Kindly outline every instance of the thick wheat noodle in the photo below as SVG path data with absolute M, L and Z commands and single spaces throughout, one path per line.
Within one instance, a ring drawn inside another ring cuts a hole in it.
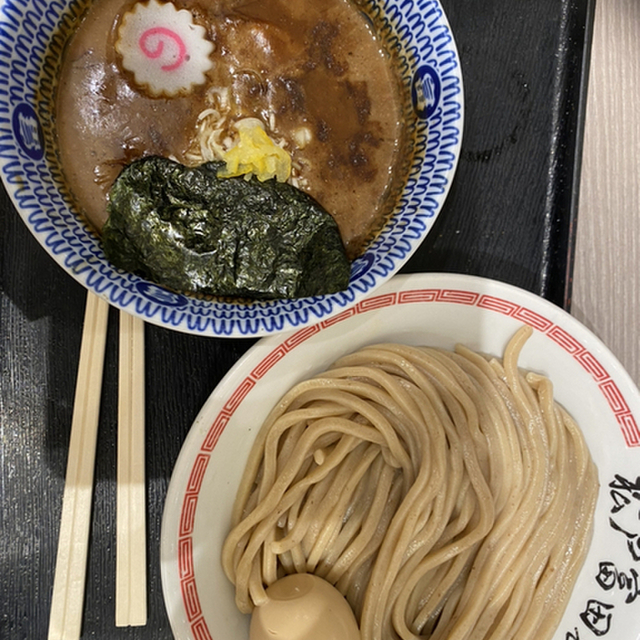
M 474 552 L 478 545 L 471 545 L 439 567 L 445 570 L 444 577 L 436 582 L 433 591 L 425 578 L 429 573 L 422 578 L 427 584 L 423 592 L 424 600 L 413 606 L 409 602 L 407 610 L 410 614 L 405 618 L 412 621 L 412 627 L 418 629 L 424 629 L 439 619 L 443 623 L 447 619 L 443 612 L 446 605 L 454 605 L 452 596 L 458 588 L 458 598 L 461 594 L 461 584 L 471 567 Z M 399 600 L 394 612 L 396 620 L 400 610 L 401 601 Z M 419 594 L 415 588 L 412 597 L 417 598 Z
M 526 461 L 525 468 L 530 467 L 529 484 L 517 510 L 509 515 L 508 526 L 495 526 L 480 548 L 474 566 L 475 571 L 467 582 L 460 603 L 459 611 L 441 637 L 451 639 L 474 637 L 473 628 L 478 622 L 481 616 L 495 615 L 500 603 L 496 589 L 504 584 L 503 580 L 507 580 L 514 562 L 520 555 L 527 539 L 536 524 L 542 503 L 540 497 L 544 493 L 546 482 L 546 465 L 543 453 L 543 437 L 535 413 L 525 399 L 514 397 L 515 403 L 521 411 L 523 426 L 521 432 L 524 437 L 521 442 Z M 507 376 L 511 375 L 512 385 L 518 377 L 517 371 L 510 370 L 506 371 Z M 505 354 L 505 370 L 509 363 L 509 347 Z M 516 389 L 514 396 L 522 389 L 515 385 Z
M 306 494 L 301 494 L 289 510 L 286 526 L 281 526 L 284 536 L 270 544 L 270 550 L 275 554 L 280 554 L 293 549 L 301 544 L 320 510 L 320 504 L 336 481 L 337 468 L 334 468 L 323 480 L 313 485 Z M 343 465 L 341 471 L 350 471 L 351 467 Z
M 337 474 L 334 490 L 324 498 L 329 508 L 327 513 L 323 510 L 318 510 L 318 519 L 322 524 L 318 531 L 311 537 L 307 557 L 307 572 L 314 572 L 323 555 L 326 548 L 333 540 L 339 529 L 353 493 L 359 482 L 373 460 L 380 453 L 372 445 L 363 453 L 358 461 L 353 464 L 349 474 Z M 357 449 L 352 453 L 357 454 Z
M 251 532 L 251 528 L 247 528 L 245 533 L 238 541 L 231 562 L 234 567 L 236 566 L 240 556 L 242 555 L 242 550 L 248 539 Z M 308 456 L 301 464 L 294 478 L 293 484 L 303 479 L 311 467 L 313 460 L 312 456 Z M 295 499 L 288 513 L 290 519 L 296 519 L 299 508 L 305 501 L 305 495 L 302 491 L 296 501 Z M 255 491 L 248 496 L 245 508 L 248 512 L 256 513 L 255 509 L 258 503 L 259 491 Z M 296 566 L 301 572 L 306 563 L 303 557 L 301 560 L 297 554 L 291 559 L 296 561 Z M 325 445 L 325 439 L 330 436 L 332 442 L 338 438 L 334 432 L 330 434 L 326 434 L 319 439 Z M 311 490 L 316 493 L 326 480 L 327 479 L 315 484 Z M 291 429 L 297 429 L 298 425 L 296 425 Z M 330 470 L 328 476 L 332 474 L 333 470 Z M 258 477 L 261 479 L 261 472 Z
M 329 419 L 341 420 L 333 411 L 327 413 L 325 405 L 320 415 L 315 411 L 295 411 L 293 415 L 285 414 L 275 428 L 270 430 L 264 444 L 264 452 L 259 497 L 260 501 L 264 500 L 267 493 L 271 488 L 282 464 L 277 462 L 281 457 L 278 453 L 280 437 L 291 424 L 299 425 L 313 419 L 317 421 Z M 305 431 L 304 436 L 307 440 L 311 439 Z M 371 433 L 371 437 L 375 438 L 379 435 Z M 313 393 L 308 393 L 309 397 L 313 398 Z M 293 443 L 297 446 L 298 440 Z M 286 459 L 291 459 L 289 454 Z M 288 454 L 286 450 L 282 454 Z
M 440 562 L 449 560 L 451 555 L 458 555 L 461 551 L 461 541 L 457 541 L 458 549 L 453 545 L 450 547 L 433 554 L 423 562 L 413 574 L 407 578 L 398 580 L 398 583 L 403 584 L 401 593 L 397 600 L 394 611 L 394 626 L 399 629 L 403 624 L 401 616 L 411 595 L 413 588 L 420 580 L 422 575 L 430 570 L 430 567 L 436 566 Z M 454 374 L 458 379 L 462 379 L 460 372 L 455 370 L 456 365 L 451 362 L 442 361 L 442 355 L 435 352 L 431 353 L 446 366 L 451 367 Z M 423 622 L 434 613 L 423 605 L 422 611 L 419 619 Z M 471 536 L 464 542 L 470 546 L 474 544 L 481 538 L 471 532 Z M 469 384 L 464 384 L 472 396 L 478 394 L 478 390 L 473 385 Z M 477 406 L 481 406 L 477 400 L 476 402 Z M 416 623 L 420 626 L 420 622 L 414 621 Z M 455 532 L 459 534 L 462 530 Z M 406 632 L 408 635 L 409 631 L 407 628 Z M 486 419 L 481 422 L 485 423 Z M 487 426 L 491 426 L 490 422 Z
M 365 387 L 356 381 L 350 380 L 336 380 L 331 388 L 331 396 L 333 400 L 343 402 L 345 407 L 358 412 L 372 424 L 375 424 L 376 428 L 386 440 L 390 451 L 396 455 L 407 470 L 411 464 L 410 458 L 405 450 L 400 446 L 396 432 L 376 410 L 371 403 L 361 399 L 358 393 L 369 394 L 376 394 L 377 390 L 371 386 Z M 302 399 L 311 402 L 317 398 L 321 398 L 327 387 L 326 380 L 317 382 L 318 388 L 307 388 L 312 386 L 311 381 L 307 381 L 306 388 L 300 395 Z M 265 449 L 265 468 L 269 460 L 269 450 L 270 446 L 276 445 L 282 428 L 278 425 L 278 428 L 270 429 L 266 436 Z M 269 487 L 271 480 L 271 475 L 264 479 Z M 351 393 L 344 393 L 343 388 Z
M 504 473 L 504 468 L 511 469 L 520 454 L 512 444 L 512 438 L 504 437 L 512 431 L 504 427 L 505 421 L 509 419 L 508 415 L 501 414 L 496 408 L 494 396 L 496 392 L 494 387 L 489 380 L 476 365 L 463 358 L 455 357 L 451 359 L 445 354 L 439 354 L 433 351 L 434 356 L 439 358 L 444 364 L 453 368 L 457 365 L 474 374 L 474 384 L 464 384 L 471 394 L 479 394 L 484 392 L 485 396 L 478 396 L 475 403 L 484 410 L 480 414 L 487 414 L 486 418 L 491 417 L 488 421 L 484 419 L 483 424 L 494 428 L 497 433 L 498 444 L 497 449 L 493 454 L 492 459 L 499 461 L 501 465 L 499 470 Z M 434 617 L 438 610 L 438 600 L 429 607 L 425 604 L 415 623 L 420 627 L 429 619 Z M 496 498 L 496 507 L 507 502 L 508 496 L 500 499 Z M 492 435 L 485 432 L 490 443 Z M 460 375 L 456 375 L 460 380 L 465 378 Z M 481 363 L 486 364 L 485 359 L 480 359 Z M 495 488 L 493 495 L 497 495 Z
M 472 544 L 486 534 L 493 519 L 492 501 L 484 477 L 480 472 L 473 442 L 478 427 L 476 409 L 460 391 L 450 373 L 438 363 L 428 358 L 426 354 L 420 354 L 419 360 L 426 370 L 434 376 L 433 385 L 438 388 L 438 397 L 434 399 L 442 412 L 446 407 L 455 425 L 465 424 L 466 428 L 460 428 L 456 431 L 462 435 L 463 457 L 472 483 L 478 492 L 478 504 L 483 513 L 478 528 L 467 540 L 466 544 Z M 374 626 L 383 626 L 381 618 L 388 615 L 390 607 L 383 606 L 379 599 L 371 601 L 371 607 L 376 609 L 370 619 L 364 619 L 371 625 L 363 629 L 365 638 Z M 386 584 L 390 583 L 399 572 L 399 568 L 392 564 L 386 567 L 379 560 L 374 570 L 387 571 Z M 427 562 L 427 566 L 431 566 L 442 558 L 446 558 L 446 553 L 441 552 Z M 375 362 L 386 360 L 384 355 L 374 351 L 371 355 Z M 407 356 L 407 349 L 403 347 L 393 347 L 395 351 Z M 430 386 L 425 380 L 421 380 L 421 387 L 426 389 Z M 455 547 L 456 551 L 464 549 L 462 543 Z M 371 589 L 370 593 L 377 593 L 380 589 Z M 397 580 L 396 585 L 401 586 L 403 580 Z M 412 374 L 417 380 L 423 376 Z M 382 589 L 382 595 L 387 594 L 386 590 Z M 409 366 L 404 369 L 410 371 Z M 367 612 L 365 607 L 365 617 Z
M 357 446 L 357 439 L 352 435 L 348 435 L 337 444 L 332 455 L 328 457 L 326 464 L 318 467 L 302 480 L 287 490 L 287 483 L 283 482 L 273 486 L 273 490 L 262 503 L 258 504 L 256 508 L 246 520 L 241 522 L 235 530 L 235 536 L 230 535 L 228 539 L 234 541 L 234 536 L 238 544 L 248 534 L 245 552 L 239 559 L 235 567 L 235 577 L 237 584 L 245 586 L 245 591 L 238 591 L 242 604 L 242 608 L 251 610 L 252 606 L 248 595 L 250 578 L 252 583 L 251 590 L 255 593 L 261 593 L 260 587 L 257 583 L 253 565 L 256 555 L 261 553 L 260 549 L 271 527 L 275 526 L 281 516 L 309 486 L 322 479 L 347 456 L 350 451 Z M 271 498 L 278 506 L 277 510 L 263 508 L 268 505 Z M 294 475 L 299 462 L 299 458 L 293 466 L 290 475 Z M 252 528 L 247 521 L 256 521 Z M 307 447 L 302 447 L 303 452 Z M 261 600 L 265 597 L 262 593 Z
M 267 499 L 280 499 L 289 486 L 301 464 L 313 453 L 314 438 L 317 438 L 316 431 L 323 435 L 333 431 L 338 431 L 350 440 L 344 438 L 339 441 L 337 447 L 340 447 L 342 458 L 333 461 L 333 465 L 329 465 L 329 457 L 336 459 L 336 450 L 328 457 L 326 463 L 310 472 L 314 477 L 305 476 L 298 484 L 310 485 L 322 478 L 353 448 L 358 445 L 357 438 L 374 442 L 382 443 L 383 439 L 375 429 L 350 421 L 338 418 L 323 418 L 315 422 L 314 431 L 306 430 L 301 436 L 298 444 L 292 453 L 289 463 L 275 481 L 267 486 L 267 490 L 248 519 L 243 520 L 237 531 L 250 529 L 254 522 L 259 521 L 263 516 L 272 512 Z
M 352 538 L 348 547 L 342 551 L 337 559 L 327 558 L 327 566 L 329 570 L 324 577 L 333 584 L 337 583 L 348 569 L 350 564 L 355 562 L 358 557 L 365 551 L 367 545 L 373 538 L 385 507 L 390 500 L 393 480 L 395 473 L 386 466 L 381 472 L 375 486 L 375 492 L 366 516 L 363 520 L 358 535 Z
M 338 589 L 344 594 L 352 605 L 357 616 L 360 620 L 362 613 L 364 596 L 365 596 L 372 565 L 390 522 L 402 497 L 402 483 L 396 482 L 391 488 L 388 501 L 383 505 L 381 518 L 368 546 L 364 548 L 335 584 Z
M 396 470 L 390 470 L 381 456 L 377 456 L 366 470 L 366 474 L 362 478 L 350 497 L 348 505 L 341 514 L 340 522 L 334 538 L 319 562 L 314 573 L 323 577 L 332 569 L 338 560 L 345 553 L 348 546 L 363 532 L 366 539 L 372 535 L 372 530 L 366 531 L 365 520 L 369 515 L 377 491 L 381 491 L 387 496 Z M 353 549 L 350 555 L 353 560 Z M 379 481 L 381 486 L 376 486 Z
M 564 411 L 552 406 L 551 388 L 547 381 L 536 376 L 530 375 L 532 385 L 544 388 L 543 406 L 549 414 L 553 413 L 558 424 L 562 423 L 565 429 L 557 431 L 566 435 L 567 446 L 565 458 L 568 466 L 571 462 L 568 458 L 573 451 L 575 474 L 562 474 L 561 478 L 568 477 L 573 480 L 571 488 L 575 492 L 585 489 L 587 493 L 584 500 L 576 503 L 578 513 L 572 510 L 573 518 L 563 518 L 564 544 L 559 540 L 555 540 L 553 553 L 540 580 L 543 586 L 548 585 L 547 589 L 539 588 L 533 592 L 528 611 L 522 614 L 515 628 L 537 627 L 541 624 L 540 619 L 544 612 L 544 624 L 552 634 L 564 610 L 556 604 L 563 601 L 561 591 L 570 591 L 576 578 L 574 568 L 581 565 L 588 546 L 588 539 L 572 526 L 574 522 L 580 522 L 588 519 L 594 508 L 597 495 L 597 474 L 577 425 Z M 557 489 L 558 501 L 564 503 L 565 489 L 561 486 Z M 569 561 L 562 562 L 567 548 L 572 548 L 573 554 Z M 562 514 L 565 503 L 557 509 Z M 544 607 L 545 602 L 551 606 Z
M 421 472 L 396 513 L 383 542 L 373 569 L 365 598 L 361 627 L 363 637 L 373 636 L 380 629 L 383 633 L 390 623 L 390 611 L 389 602 L 391 598 L 395 580 L 403 564 L 406 550 L 410 544 L 422 548 L 425 542 L 419 539 L 417 527 L 420 511 L 425 512 L 425 504 L 429 504 L 434 496 L 426 492 L 430 482 L 429 474 Z M 428 451 L 430 437 L 439 447 L 439 451 L 434 458 L 446 460 L 446 444 L 445 433 L 451 422 L 439 395 L 427 378 L 416 367 L 406 365 L 404 369 L 408 377 L 419 385 L 425 392 L 425 399 L 433 401 L 423 403 L 424 421 L 432 427 L 424 433 L 425 451 Z M 468 458 L 465 450 L 472 448 L 465 444 L 464 433 L 461 439 L 463 455 L 474 489 L 482 491 L 484 480 L 475 466 L 475 458 Z M 373 350 L 372 359 L 377 362 L 384 362 L 389 357 L 396 359 L 396 354 L 388 355 L 381 350 Z M 434 492 L 436 499 L 434 509 L 438 508 L 441 492 Z M 439 474 L 438 481 L 442 481 L 443 475 Z
M 432 349 L 433 356 L 452 369 L 456 378 L 472 399 L 479 411 L 483 433 L 487 441 L 487 451 L 491 464 L 489 470 L 489 482 L 494 498 L 496 511 L 500 512 L 508 499 L 509 491 L 514 487 L 504 480 L 518 473 L 515 469 L 521 459 L 520 450 L 514 435 L 514 429 L 510 427 L 511 420 L 509 414 L 503 411 L 504 404 L 496 401 L 496 389 L 483 370 L 472 361 L 471 357 L 477 356 L 485 366 L 487 361 L 469 351 L 466 358 L 457 354 L 441 353 Z
M 378 385 L 388 393 L 389 397 L 384 407 L 380 405 L 379 410 L 390 409 L 395 421 L 394 425 L 403 439 L 406 447 L 417 468 L 419 456 L 415 434 L 412 430 L 412 426 L 421 421 L 422 417 L 420 410 L 420 400 L 412 396 L 412 389 L 402 385 L 398 379 L 390 376 L 383 370 L 374 369 L 370 366 L 347 365 L 348 358 L 344 358 L 342 367 L 327 371 L 323 375 L 331 379 L 345 377 L 360 378 L 366 378 Z M 406 412 L 407 423 L 403 420 Z
M 245 613 L 266 600 L 265 588 L 289 572 L 313 572 L 337 586 L 351 604 L 360 624 L 362 640 L 534 640 L 549 640 L 557 627 L 589 546 L 598 486 L 597 472 L 579 427 L 554 400 L 551 382 L 539 374 L 523 374 L 518 367 L 519 354 L 532 330 L 525 326 L 511 338 L 500 362 L 459 346 L 455 351 L 393 344 L 374 345 L 342 358 L 328 371 L 291 389 L 269 414 L 252 448 L 233 511 L 233 527 L 222 550 L 223 569 L 236 587 L 236 604 Z
M 282 416 L 281 430 L 284 430 L 298 419 L 299 415 L 293 413 L 302 402 L 301 398 L 305 398 L 305 392 L 309 387 L 316 388 L 324 383 L 314 380 L 309 380 L 301 383 L 287 393 L 274 408 L 267 418 L 252 447 L 238 491 L 232 516 L 232 521 L 234 525 L 238 523 L 257 476 L 263 461 L 264 451 L 264 441 L 269 435 L 274 436 L 276 432 L 271 425 Z M 335 414 L 341 412 L 345 409 L 330 402 L 326 404 L 319 403 L 302 415 L 300 423 L 304 425 L 304 420 L 311 419 L 314 415 L 314 411 L 317 417 Z
M 301 446 L 295 448 L 292 454 L 293 463 L 284 470 L 282 476 L 272 486 L 265 500 L 257 506 L 250 516 L 235 529 L 235 535 L 242 540 L 251 528 L 249 524 L 256 523 L 246 544 L 246 552 L 237 562 L 234 573 L 239 584 L 249 584 L 250 577 L 252 581 L 252 588 L 238 594 L 243 608 L 247 609 L 251 607 L 248 592 L 259 593 L 261 602 L 264 597 L 252 574 L 253 554 L 260 553 L 260 547 L 274 540 L 268 538 L 270 531 L 285 510 L 290 507 L 308 487 L 321 480 L 334 468 L 346 459 L 348 455 L 358 444 L 357 435 L 365 439 L 370 437 L 373 441 L 378 440 L 373 430 L 367 427 L 339 419 L 322 418 L 316 422 L 314 429 L 322 434 L 331 429 L 338 429 L 349 435 L 339 441 L 334 450 L 323 465 L 318 467 L 297 483 L 289 488 L 289 482 L 301 462 L 308 453 L 313 443 L 310 430 L 306 431 L 300 438 Z M 278 510 L 270 511 L 264 507 L 272 498 L 280 504 Z

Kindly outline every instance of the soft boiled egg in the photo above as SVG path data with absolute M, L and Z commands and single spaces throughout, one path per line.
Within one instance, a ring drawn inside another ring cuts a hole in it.
M 250 640 L 360 640 L 360 632 L 353 611 L 341 593 L 328 582 L 312 574 L 291 574 L 273 583 L 266 591 L 268 601 L 254 609 L 250 626 Z

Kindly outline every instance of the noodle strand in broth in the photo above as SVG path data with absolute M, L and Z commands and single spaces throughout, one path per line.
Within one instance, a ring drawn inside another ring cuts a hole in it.
M 551 381 L 542 376 L 518 369 L 519 353 L 533 330 L 523 326 L 508 343 L 502 361 L 490 359 L 461 346 L 454 351 L 389 344 L 374 345 L 342 358 L 327 372 L 293 387 L 270 413 L 253 446 L 237 497 L 230 531 L 221 554 L 224 571 L 235 586 L 237 608 L 247 614 L 266 600 L 265 588 L 288 573 L 312 572 L 335 585 L 350 603 L 358 619 L 363 640 L 417 639 L 464 640 L 549 639 L 558 625 L 589 546 L 598 487 L 597 471 L 578 425 L 554 400 Z

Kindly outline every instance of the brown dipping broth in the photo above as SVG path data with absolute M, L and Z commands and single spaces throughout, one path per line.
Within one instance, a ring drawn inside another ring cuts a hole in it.
M 161 155 L 189 165 L 199 113 L 212 108 L 221 111 L 221 91 L 224 93 L 225 127 L 244 117 L 259 117 L 274 140 L 284 140 L 299 178 L 299 186 L 316 198 L 336 219 L 349 257 L 357 256 L 390 215 L 410 164 L 412 124 L 407 106 L 408 99 L 393 62 L 365 15 L 349 0 L 175 0 L 175 7 L 188 9 L 214 44 L 213 67 L 207 74 L 207 82 L 186 95 L 173 98 L 151 98 L 120 65 L 114 46 L 120 19 L 136 3 L 119 0 L 94 0 L 67 44 L 60 71 L 55 110 L 58 153 L 67 184 L 78 207 L 98 232 L 105 222 L 108 191 L 123 166 L 145 155 Z M 294 136 L 303 128 L 311 132 L 310 141 L 300 149 Z

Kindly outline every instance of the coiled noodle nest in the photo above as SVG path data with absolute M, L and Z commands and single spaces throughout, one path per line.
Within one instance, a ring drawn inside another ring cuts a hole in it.
M 436 639 L 551 638 L 561 618 L 590 541 L 598 484 L 597 473 L 581 432 L 567 412 L 554 401 L 551 382 L 543 376 L 518 370 L 518 356 L 532 329 L 524 326 L 510 341 L 500 362 L 458 346 L 454 352 L 393 344 L 370 346 L 339 360 L 330 370 L 293 388 L 277 404 L 263 426 L 248 461 L 222 557 L 225 573 L 236 586 L 236 603 L 246 613 L 264 601 L 264 588 L 286 573 L 314 572 L 336 586 L 347 598 L 359 621 L 363 640 L 426 637 Z

